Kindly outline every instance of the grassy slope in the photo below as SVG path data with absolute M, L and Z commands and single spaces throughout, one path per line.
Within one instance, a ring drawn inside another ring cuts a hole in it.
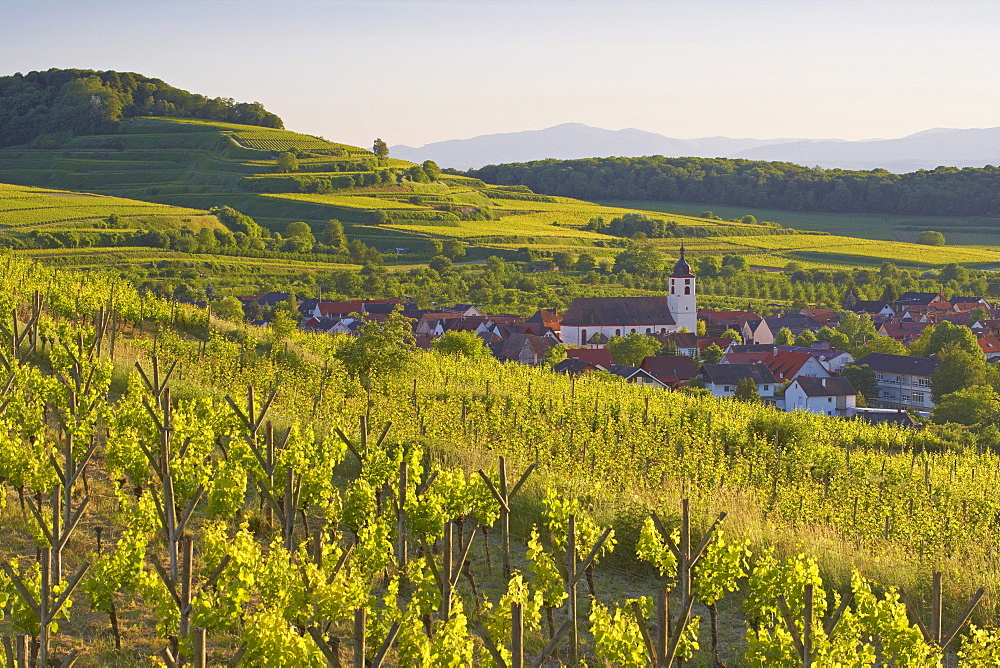
M 318 225 L 334 217 L 346 223 L 348 235 L 384 250 L 400 247 L 421 251 L 427 238 L 459 238 L 471 245 L 469 259 L 480 260 L 490 254 L 510 253 L 525 246 L 540 250 L 588 250 L 598 256 L 613 256 L 617 239 L 580 229 L 597 215 L 607 220 L 636 209 L 669 211 L 685 233 L 684 242 L 694 254 L 736 252 L 752 256 L 754 265 L 776 267 L 795 259 L 810 266 L 877 265 L 884 259 L 915 266 L 939 266 L 952 261 L 980 267 L 996 266 L 995 247 L 981 244 L 1000 243 L 985 226 L 996 221 L 927 219 L 752 211 L 757 217 L 806 230 L 841 232 L 844 237 L 818 237 L 811 235 L 772 236 L 773 229 L 761 226 L 745 230 L 757 236 L 727 236 L 728 231 L 712 228 L 725 223 L 694 217 L 707 207 L 730 219 L 749 211 L 712 205 L 636 202 L 598 204 L 558 197 L 539 197 L 519 189 L 486 185 L 475 179 L 446 175 L 439 184 L 399 183 L 340 189 L 329 195 L 248 192 L 242 179 L 304 179 L 363 173 L 386 168 L 364 149 L 292 132 L 206 121 L 149 118 L 130 121 L 121 135 L 76 137 L 62 149 L 44 150 L 19 147 L 0 149 L 0 182 L 20 183 L 131 198 L 204 210 L 224 203 L 250 215 L 272 229 L 281 231 L 290 221 L 303 220 Z M 977 243 L 974 247 L 953 246 L 933 250 L 898 241 L 913 241 L 919 227 L 944 227 L 952 221 L 952 230 L 983 230 L 979 232 L 946 231 L 950 239 Z M 301 171 L 290 176 L 275 174 L 274 154 L 293 147 L 314 152 L 300 160 Z M 489 209 L 498 220 L 426 220 L 448 208 L 464 210 Z M 681 239 L 656 240 L 664 252 L 675 254 Z M 393 219 L 385 225 L 372 224 L 378 211 L 389 213 Z M 405 168 L 410 164 L 391 158 L 387 167 Z M 881 242 L 859 242 L 851 237 L 881 238 Z
M 943 232 L 951 244 L 978 246 L 1000 246 L 1000 218 L 982 217 L 917 216 L 889 214 L 801 212 L 701 203 L 628 200 L 601 202 L 610 206 L 619 206 L 649 211 L 687 215 L 697 215 L 707 209 L 722 217 L 731 218 L 751 214 L 759 220 L 772 221 L 792 228 L 868 239 L 913 242 L 921 230 L 935 230 Z

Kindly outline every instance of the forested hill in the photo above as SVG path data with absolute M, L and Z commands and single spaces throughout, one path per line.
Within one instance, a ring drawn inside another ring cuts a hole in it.
M 801 211 L 810 211 L 974 216 L 1000 214 L 1000 168 L 989 166 L 978 168 L 941 168 L 898 175 L 884 170 L 861 171 L 809 168 L 789 163 L 717 158 L 671 158 L 652 156 L 636 158 L 619 157 L 570 160 L 550 160 L 486 166 L 465 173 L 489 183 L 505 185 L 526 185 L 535 192 L 587 199 L 682 201 Z
M 236 102 L 230 98 L 210 98 L 170 86 L 161 80 L 127 72 L 68 69 L 51 69 L 46 71 L 0 77 L 0 147 L 31 142 L 52 146 L 75 134 L 92 134 L 113 132 L 118 122 L 125 118 L 136 116 L 160 116 L 196 118 L 276 128 L 283 128 L 281 118 L 265 109 L 261 103 Z

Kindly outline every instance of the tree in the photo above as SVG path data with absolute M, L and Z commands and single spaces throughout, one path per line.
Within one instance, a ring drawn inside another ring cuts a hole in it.
M 558 344 L 549 348 L 545 353 L 543 357 L 543 363 L 545 366 L 552 367 L 567 358 L 566 350 L 568 346 L 564 344 Z
M 986 425 L 995 423 L 1000 415 L 1000 395 L 991 387 L 984 385 L 976 385 L 957 390 L 945 396 L 932 411 L 932 419 L 938 423 L 953 423 L 967 425 Z
M 374 141 L 372 151 L 380 160 L 386 159 L 389 155 L 389 149 L 387 144 L 381 138 L 376 138 Z
M 425 160 L 421 166 L 424 172 L 431 181 L 436 181 L 440 178 L 441 170 L 439 166 L 432 160 Z
M 338 219 L 332 219 L 327 223 L 324 235 L 324 242 L 330 247 L 338 250 L 342 250 L 346 248 L 347 241 L 344 231 L 343 224 Z
M 935 326 L 929 338 L 929 344 L 923 356 L 933 356 L 941 353 L 945 348 L 954 346 L 976 355 L 983 356 L 983 352 L 974 333 L 968 327 L 953 324 L 945 319 Z
M 707 332 L 707 321 L 699 319 L 696 326 L 696 336 L 706 336 Z M 741 336 L 740 342 L 742 342 L 742 338 Z
M 888 336 L 877 336 L 858 347 L 855 351 L 854 355 L 858 360 L 871 353 L 882 353 L 896 355 L 907 355 L 909 350 L 900 342 Z
M 706 364 L 717 364 L 721 362 L 725 354 L 723 350 L 714 342 L 707 347 L 702 355 L 702 362 Z
M 432 349 L 442 354 L 469 358 L 474 359 L 489 356 L 489 350 L 485 347 L 483 339 L 474 332 L 470 331 L 447 331 L 431 344 Z
M 278 173 L 290 173 L 298 170 L 298 160 L 296 154 L 290 151 L 279 153 L 276 161 Z
M 917 239 L 917 243 L 920 244 L 934 246 L 942 246 L 946 244 L 945 236 L 940 232 L 929 230 L 925 230 L 918 235 Z
M 665 260 L 663 254 L 652 245 L 648 243 L 633 242 L 629 243 L 628 247 L 619 253 L 614 262 L 614 272 L 626 272 L 631 274 L 648 275 L 663 271 Z
M 809 330 L 805 330 L 795 337 L 794 345 L 802 347 L 810 347 L 817 339 L 817 335 Z
M 242 302 L 235 297 L 231 296 L 213 302 L 211 306 L 212 312 L 216 317 L 233 322 L 240 322 L 244 320 L 245 314 Z
M 959 390 L 977 385 L 988 385 L 991 374 L 981 350 L 978 355 L 956 346 L 943 350 L 940 356 L 941 362 L 931 377 L 931 398 L 936 404 L 945 396 Z
M 841 375 L 848 380 L 857 392 L 869 400 L 877 398 L 879 390 L 875 372 L 866 364 L 850 364 L 842 368 Z
M 429 262 L 429 267 L 439 274 L 442 274 L 448 271 L 453 267 L 452 262 L 448 257 L 441 255 L 436 255 Z
M 271 330 L 275 339 L 279 341 L 286 339 L 292 335 L 296 330 L 298 325 L 298 320 L 288 311 L 283 309 L 276 311 L 275 316 L 269 324 Z
M 788 346 L 794 344 L 794 337 L 791 331 L 788 327 L 782 327 L 777 333 L 774 338 L 774 344 Z
M 571 254 L 565 251 L 557 251 L 553 253 L 552 258 L 555 264 L 562 270 L 568 270 L 573 268 L 574 258 Z
M 734 341 L 738 344 L 742 344 L 743 340 L 742 336 L 739 332 L 732 328 L 730 328 L 721 334 L 721 338 L 730 339 Z
M 756 225 L 758 220 L 752 215 L 747 214 L 743 216 L 740 221 L 742 224 L 751 225 Z
M 426 244 L 427 248 L 427 254 L 431 257 L 443 255 L 443 244 L 440 240 L 436 239 L 429 239 Z
M 370 389 L 372 380 L 379 378 L 386 378 L 392 373 L 405 370 L 411 362 L 415 343 L 412 332 L 411 319 L 405 317 L 399 311 L 395 311 L 383 322 L 367 322 L 361 326 L 359 335 L 346 341 L 334 354 L 334 358 L 341 362 L 350 377 L 359 380 L 365 387 Z
M 455 239 L 447 239 L 443 245 L 443 254 L 451 260 L 456 260 L 465 256 L 466 254 L 465 244 Z
M 633 332 L 625 336 L 617 336 L 610 339 L 606 346 L 616 364 L 631 366 L 639 366 L 645 357 L 656 355 L 661 345 L 657 339 L 647 335 Z
M 596 263 L 594 256 L 588 252 L 583 252 L 576 258 L 576 269 L 581 272 L 588 272 L 594 270 Z
M 849 311 L 843 311 L 840 313 L 841 319 L 837 326 L 836 331 L 845 335 L 848 340 L 848 346 L 855 347 L 860 345 L 870 339 L 874 338 L 877 334 L 874 324 L 868 314 L 859 315 Z
M 755 382 L 751 377 L 747 376 L 738 381 L 733 397 L 737 400 L 749 403 L 760 403 L 761 399 Z
M 966 324 L 967 327 L 971 327 L 976 323 L 990 318 L 990 315 L 986 309 L 982 306 L 976 306 L 969 314 Z

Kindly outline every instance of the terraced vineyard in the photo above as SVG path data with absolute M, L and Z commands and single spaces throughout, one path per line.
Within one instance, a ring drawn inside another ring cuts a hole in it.
M 141 219 L 145 224 L 177 225 L 186 224 L 193 228 L 208 227 L 219 229 L 223 227 L 214 216 L 208 216 L 205 211 L 114 197 L 28 187 L 0 184 L 0 226 L 11 228 L 21 228 L 28 227 L 40 229 L 76 227 L 84 228 L 93 227 L 94 222 L 116 214 L 129 225 L 130 219 Z

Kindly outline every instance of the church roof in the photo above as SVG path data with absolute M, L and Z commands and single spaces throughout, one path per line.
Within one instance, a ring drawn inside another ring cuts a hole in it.
M 580 327 L 610 325 L 672 325 L 676 323 L 670 313 L 667 296 L 652 296 L 650 297 L 603 297 L 575 298 L 569 306 L 562 320 L 562 326 L 576 326 Z
M 675 265 L 671 277 L 693 277 L 690 267 L 685 258 L 685 250 L 683 244 L 680 249 L 680 257 Z

